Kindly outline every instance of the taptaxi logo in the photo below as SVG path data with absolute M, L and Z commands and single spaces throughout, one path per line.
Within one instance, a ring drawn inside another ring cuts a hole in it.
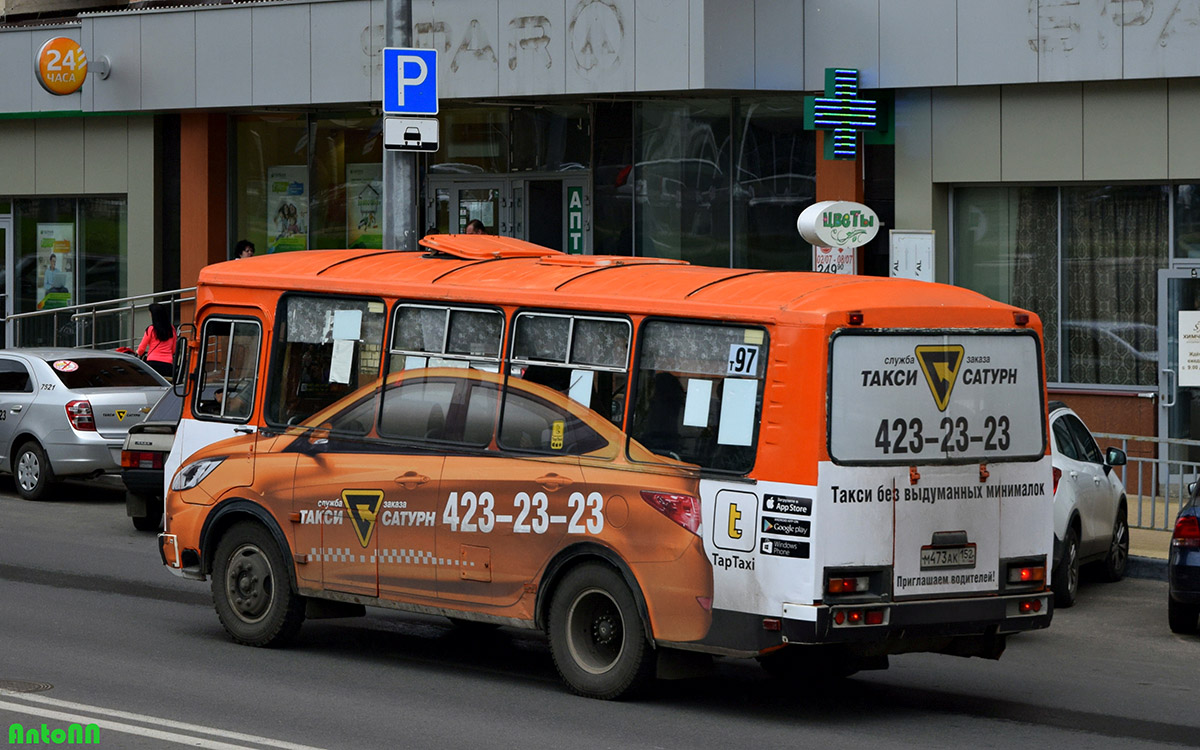
M 717 493 L 714 504 L 713 543 L 720 549 L 735 551 L 749 552 L 754 550 L 758 523 L 757 512 L 757 496 L 753 494 L 729 490 L 722 490 Z
M 946 411 L 965 353 L 963 345 L 924 345 L 915 347 L 915 353 L 939 411 Z
M 127 410 L 116 410 L 115 413 L 119 421 L 123 421 L 127 414 Z
M 363 548 L 367 547 L 370 541 L 383 498 L 383 490 L 342 490 L 341 498 L 354 527 L 356 533 Z

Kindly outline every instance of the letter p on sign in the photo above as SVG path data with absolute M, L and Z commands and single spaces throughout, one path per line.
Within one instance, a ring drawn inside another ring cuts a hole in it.
M 430 49 L 396 48 L 384 48 L 383 53 L 383 109 L 387 114 L 433 115 L 438 113 L 437 60 L 437 51 Z

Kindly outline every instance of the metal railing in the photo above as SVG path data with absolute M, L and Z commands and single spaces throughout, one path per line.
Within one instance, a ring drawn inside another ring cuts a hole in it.
M 1129 526 L 1136 528 L 1171 531 L 1176 517 L 1189 498 L 1188 485 L 1200 477 L 1200 440 L 1172 439 L 1109 433 L 1093 433 L 1103 446 L 1105 440 L 1120 440 L 1120 447 L 1127 454 L 1127 465 L 1115 468 L 1125 487 L 1129 514 Z M 1138 444 L 1140 453 L 1149 451 L 1150 455 L 1130 456 L 1130 444 Z M 1197 458 L 1178 457 L 1190 454 Z
M 59 308 L 14 314 L 6 318 L 6 329 L 9 346 L 59 346 L 109 349 L 123 346 L 134 347 L 140 341 L 145 325 L 149 325 L 149 315 L 139 313 L 157 301 L 171 306 L 172 320 L 178 319 L 179 306 L 195 300 L 195 286 Z

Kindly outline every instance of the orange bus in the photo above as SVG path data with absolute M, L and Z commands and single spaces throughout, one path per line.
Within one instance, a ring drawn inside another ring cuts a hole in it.
M 837 675 L 886 667 L 889 655 L 917 651 L 999 658 L 1009 634 L 1048 626 L 1052 616 L 1045 576 L 1052 546 L 1052 495 L 1040 326 L 1037 316 L 960 288 L 910 280 L 698 267 L 664 259 L 567 255 L 510 238 L 432 235 L 414 252 L 360 250 L 316 251 L 219 263 L 202 270 L 196 296 L 196 341 L 188 344 L 185 409 L 169 463 L 162 559 L 174 574 L 210 582 L 219 619 L 234 641 L 262 647 L 290 642 L 306 617 L 352 616 L 376 606 L 546 631 L 555 664 L 570 690 L 600 699 L 621 697 L 657 676 L 685 674 L 715 656 L 754 657 L 776 675 Z

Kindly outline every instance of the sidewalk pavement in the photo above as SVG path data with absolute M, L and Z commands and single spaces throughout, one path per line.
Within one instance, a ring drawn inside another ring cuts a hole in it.
M 1167 557 L 1172 531 L 1131 528 L 1129 556 L 1126 574 L 1131 577 L 1159 580 L 1167 580 Z

